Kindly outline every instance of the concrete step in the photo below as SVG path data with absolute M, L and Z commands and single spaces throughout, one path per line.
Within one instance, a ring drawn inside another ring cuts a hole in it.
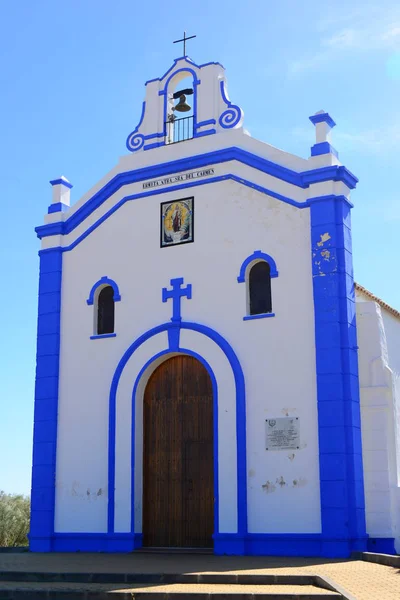
M 28 582 L 93 583 L 121 583 L 144 584 L 172 584 L 176 583 L 185 584 L 225 584 L 232 585 L 236 584 L 249 585 L 321 585 L 317 576 L 309 574 L 246 574 L 224 573 L 118 573 L 62 573 L 18 571 L 0 571 L 0 581 Z
M 339 593 L 313 585 L 271 584 L 262 585 L 224 584 L 132 584 L 115 583 L 111 584 L 95 584 L 43 582 L 39 583 L 29 582 L 8 581 L 0 583 L 0 600 L 123 600 L 186 600 L 189 596 L 191 600 L 226 600 L 231 597 L 235 600 L 343 600 L 344 596 Z

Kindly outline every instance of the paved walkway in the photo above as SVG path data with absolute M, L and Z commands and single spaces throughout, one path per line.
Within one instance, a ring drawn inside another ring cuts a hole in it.
M 270 557 L 234 557 L 205 555 L 157 554 L 35 554 L 26 553 L 16 554 L 0 553 L 0 571 L 15 571 L 65 573 L 221 573 L 252 574 L 314 574 L 329 578 L 335 584 L 343 588 L 357 600 L 400 600 L 400 569 L 361 561 Z
M 190 600 L 190 594 L 194 592 L 198 594 L 206 594 L 215 593 L 227 595 L 232 594 L 270 594 L 276 596 L 291 594 L 289 596 L 295 598 L 299 595 L 320 596 L 322 592 L 326 600 L 335 600 L 342 597 L 335 593 L 313 586 L 303 585 L 222 585 L 192 584 L 188 585 L 180 584 L 173 584 L 162 586 L 157 585 L 151 586 L 147 585 L 105 584 L 55 583 L 46 584 L 46 592 L 82 592 L 86 591 L 95 592 L 103 592 L 128 593 L 131 595 L 136 595 L 142 592 L 149 593 L 174 593 L 185 594 Z M 0 582 L 1 590 L 9 590 L 13 592 L 27 590 L 36 592 L 43 590 L 44 584 L 20 583 L 16 583 Z

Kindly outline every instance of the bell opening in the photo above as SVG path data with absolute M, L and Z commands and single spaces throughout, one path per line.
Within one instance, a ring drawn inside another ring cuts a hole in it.
M 191 75 L 187 76 L 183 73 L 179 73 L 170 83 L 168 93 L 168 100 L 167 121 L 165 125 L 166 131 L 166 144 L 175 143 L 193 138 L 193 125 L 194 113 L 193 108 L 195 100 L 193 78 Z

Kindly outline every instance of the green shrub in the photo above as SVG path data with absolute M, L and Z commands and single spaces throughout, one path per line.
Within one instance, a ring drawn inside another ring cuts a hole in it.
M 28 540 L 27 536 L 29 529 L 30 507 L 30 499 L 22 495 L 13 495 L 0 491 L 0 547 L 7 547 L 24 546 L 28 545 Z

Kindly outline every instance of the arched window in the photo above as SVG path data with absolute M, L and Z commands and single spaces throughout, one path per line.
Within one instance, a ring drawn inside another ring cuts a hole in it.
M 271 279 L 278 277 L 278 272 L 275 260 L 271 256 L 260 250 L 255 250 L 252 254 L 245 259 L 241 265 L 239 274 L 237 278 L 238 283 L 246 283 L 246 315 L 242 318 L 246 321 L 249 320 L 276 316 L 272 311 Z
M 102 276 L 91 288 L 89 296 L 87 300 L 87 304 L 94 307 L 93 316 L 93 327 L 94 335 L 91 336 L 91 340 L 104 337 L 115 337 L 114 329 L 115 309 L 115 303 L 121 300 L 118 286 L 115 281 L 106 276 Z
M 114 333 L 114 318 L 115 314 L 114 291 L 113 286 L 107 285 L 101 289 L 98 295 L 97 302 L 97 335 Z
M 265 261 L 258 261 L 250 269 L 248 282 L 249 290 L 249 315 L 255 315 L 272 313 L 271 282 L 270 264 Z

